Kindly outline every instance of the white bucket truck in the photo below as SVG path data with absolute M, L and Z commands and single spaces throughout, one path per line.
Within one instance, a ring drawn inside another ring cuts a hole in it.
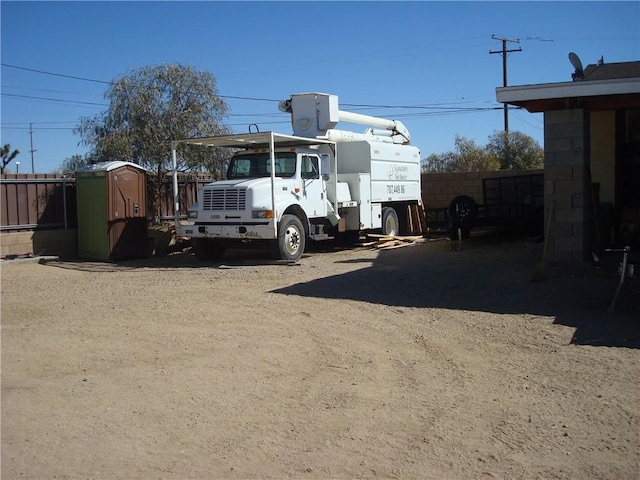
M 361 232 L 375 230 L 387 235 L 400 235 L 406 227 L 407 208 L 421 204 L 420 150 L 410 144 L 409 132 L 400 122 L 338 110 L 338 96 L 320 93 L 293 94 L 290 99 L 280 102 L 279 109 L 291 114 L 293 135 L 268 132 L 230 135 L 172 141 L 173 171 L 176 235 L 191 238 L 193 250 L 199 259 L 208 260 L 220 258 L 227 249 L 250 243 L 268 245 L 277 259 L 297 261 L 304 253 L 306 239 L 321 240 L 340 237 L 355 241 Z M 214 182 L 203 187 L 198 193 L 198 202 L 190 207 L 188 222 L 181 221 L 179 214 L 176 150 L 180 143 L 185 143 L 237 149 L 230 159 L 226 180 Z M 372 126 L 361 133 L 333 129 L 339 121 Z

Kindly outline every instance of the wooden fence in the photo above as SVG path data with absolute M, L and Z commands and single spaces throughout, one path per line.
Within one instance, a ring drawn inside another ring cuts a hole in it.
M 0 231 L 21 231 L 77 228 L 76 178 L 53 174 L 1 174 L 0 179 Z M 199 188 L 212 180 L 209 176 L 189 176 L 179 179 L 179 189 L 181 216 L 186 216 L 188 206 L 197 200 L 197 192 Z M 172 220 L 174 216 L 173 185 L 171 175 L 163 179 L 162 194 L 160 200 L 160 219 L 166 221 Z

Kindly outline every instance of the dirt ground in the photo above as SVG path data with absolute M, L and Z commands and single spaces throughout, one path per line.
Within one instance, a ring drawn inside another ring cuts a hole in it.
M 1 473 L 3 479 L 83 478 L 102 479 L 339 479 L 372 478 L 437 479 L 640 479 L 640 294 L 637 283 L 624 287 L 617 302 L 618 313 L 607 312 L 618 282 L 614 272 L 604 264 L 569 270 L 547 267 L 544 281 L 530 282 L 543 247 L 526 236 L 485 235 L 468 239 L 458 251 L 445 239 L 384 251 L 368 248 L 315 250 L 294 265 L 270 261 L 263 252 L 233 252 L 220 263 L 203 264 L 187 251 L 164 257 L 111 263 L 66 261 L 45 264 L 17 261 L 2 262 L 2 352 Z

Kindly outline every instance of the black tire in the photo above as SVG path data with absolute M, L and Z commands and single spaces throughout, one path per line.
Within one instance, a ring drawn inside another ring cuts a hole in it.
M 400 230 L 398 217 L 396 212 L 393 208 L 389 207 L 385 207 L 382 211 L 382 235 L 395 236 L 399 235 L 399 230 Z
M 192 238 L 192 250 L 197 258 L 202 261 L 211 261 L 220 259 L 224 254 L 226 250 L 225 247 L 215 240 L 204 238 Z
M 306 238 L 304 228 L 299 218 L 294 215 L 283 215 L 278 228 L 278 238 L 274 245 L 274 256 L 279 259 L 289 261 L 296 261 L 300 259 L 304 252 L 306 243 Z
M 478 216 L 478 206 L 474 199 L 467 195 L 461 195 L 454 198 L 449 205 L 449 215 L 452 226 L 452 229 L 458 230 L 458 228 L 468 232 L 475 226 Z

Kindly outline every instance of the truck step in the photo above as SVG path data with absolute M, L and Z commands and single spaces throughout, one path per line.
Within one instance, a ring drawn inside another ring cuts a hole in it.
M 308 237 L 315 241 L 331 240 L 335 238 L 334 236 L 331 236 L 327 234 L 312 234 Z

